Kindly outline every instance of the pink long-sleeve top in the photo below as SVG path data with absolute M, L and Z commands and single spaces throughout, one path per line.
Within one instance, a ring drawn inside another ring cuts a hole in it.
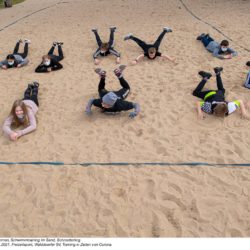
M 18 137 L 22 136 L 35 130 L 37 125 L 35 116 L 38 110 L 38 106 L 31 100 L 23 100 L 23 103 L 26 105 L 28 112 L 27 116 L 28 114 L 29 123 L 28 127 L 24 128 L 25 129 L 15 131 L 18 135 Z M 11 125 L 13 121 L 13 116 L 10 116 L 6 118 L 3 125 L 3 130 L 6 135 L 10 136 L 11 133 L 14 132 L 11 128 Z

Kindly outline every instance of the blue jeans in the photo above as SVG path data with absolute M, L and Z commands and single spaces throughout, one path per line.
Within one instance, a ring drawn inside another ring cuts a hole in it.
M 210 42 L 214 41 L 215 40 L 208 35 L 205 35 L 205 36 L 201 38 L 201 41 L 206 48 Z

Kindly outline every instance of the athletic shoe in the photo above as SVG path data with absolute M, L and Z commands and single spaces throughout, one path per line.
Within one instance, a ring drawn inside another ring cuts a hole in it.
M 111 26 L 110 29 L 111 31 L 115 31 L 116 29 L 116 27 L 115 26 Z
M 106 71 L 105 71 L 100 68 L 96 68 L 95 71 L 101 78 L 105 78 L 106 76 Z
M 39 88 L 39 83 L 35 81 L 33 82 L 33 86 Z
M 97 32 L 97 28 L 92 28 L 91 31 L 93 32 Z
M 201 40 L 202 38 L 206 36 L 206 35 L 207 34 L 203 33 L 197 37 L 196 40 Z
M 53 43 L 54 48 L 57 44 L 57 42 L 53 42 Z
M 118 78 L 122 76 L 122 73 L 126 67 L 126 65 L 120 65 L 119 67 L 114 70 L 114 73 Z
M 18 43 L 22 43 L 23 42 L 22 39 L 18 39 L 17 42 Z
M 214 70 L 215 74 L 218 74 L 223 71 L 223 67 L 215 67 Z
M 172 32 L 172 29 L 168 28 L 169 27 L 164 27 L 163 30 L 167 32 L 167 33 Z
M 26 43 L 30 44 L 32 42 L 28 39 L 24 39 L 24 43 Z
M 209 79 L 212 75 L 211 73 L 203 71 L 199 71 L 198 75 L 199 74 L 201 76 L 203 77 L 201 78 L 205 78 Z
M 124 41 L 129 40 L 133 34 L 131 33 L 127 34 L 124 38 Z
M 58 47 L 59 46 L 61 46 L 65 43 L 61 42 L 57 42 Z

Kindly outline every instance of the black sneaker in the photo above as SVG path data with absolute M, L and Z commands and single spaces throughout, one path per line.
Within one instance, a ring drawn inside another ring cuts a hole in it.
M 202 38 L 206 36 L 206 35 L 207 34 L 203 33 L 197 37 L 196 40 L 201 40 Z
M 92 28 L 91 31 L 93 32 L 97 32 L 97 28 Z
M 39 83 L 35 81 L 33 82 L 33 86 L 39 88 Z
M 207 79 L 211 78 L 212 74 L 208 72 L 203 71 L 199 71 L 198 75 L 199 74 L 201 76 L 203 77 L 201 78 L 207 78 Z
M 111 26 L 110 29 L 111 31 L 115 31 L 116 29 L 116 27 L 115 26 Z
M 215 67 L 214 70 L 215 73 L 217 74 L 223 71 L 223 67 Z

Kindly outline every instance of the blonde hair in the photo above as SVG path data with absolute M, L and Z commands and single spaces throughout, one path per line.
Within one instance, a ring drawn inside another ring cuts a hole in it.
M 21 125 L 28 126 L 29 122 L 28 115 L 28 111 L 26 106 L 22 100 L 16 100 L 13 104 L 10 114 L 13 118 L 13 120 L 11 126 L 17 127 Z M 24 116 L 24 120 L 21 122 L 18 118 L 15 111 L 16 111 L 17 106 L 18 107 L 20 106 L 23 111 Z

